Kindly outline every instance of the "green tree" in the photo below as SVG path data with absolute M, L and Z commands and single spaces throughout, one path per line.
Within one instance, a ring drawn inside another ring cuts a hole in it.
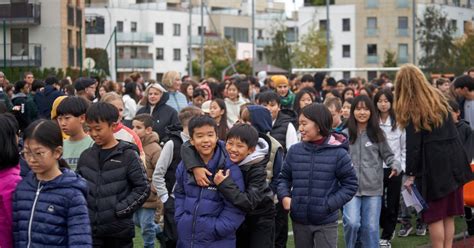
M 309 29 L 309 32 L 301 37 L 299 43 L 294 46 L 293 60 L 293 64 L 298 67 L 317 68 L 321 68 L 326 66 L 326 61 L 328 49 L 326 43 L 326 34 L 324 31 L 316 29 L 314 25 Z M 331 44 L 328 45 L 331 47 Z
M 313 6 L 321 6 L 326 5 L 326 1 L 328 0 L 312 0 L 308 1 L 310 2 L 309 4 Z M 332 4 L 330 5 L 334 4 L 334 0 L 330 0 L 330 3 L 328 4 Z
M 474 59 L 474 34 L 472 33 L 467 35 L 461 40 L 456 44 L 457 48 L 457 52 L 455 62 L 456 60 L 456 67 L 454 71 L 453 72 L 457 74 L 459 74 L 471 67 L 472 67 Z
M 397 65 L 396 52 L 388 50 L 385 50 L 384 57 L 383 67 L 397 67 Z M 394 79 L 396 73 L 392 71 L 388 72 L 385 72 L 388 74 L 389 78 Z
M 87 48 L 86 51 L 86 57 L 89 57 L 95 60 L 95 65 L 93 69 L 99 71 L 103 71 L 106 75 L 110 75 L 109 66 L 108 55 L 106 50 L 101 48 Z
M 272 39 L 272 45 L 264 47 L 264 55 L 268 63 L 279 67 L 287 70 L 291 70 L 291 60 L 290 47 L 287 42 L 286 35 L 286 29 L 281 29 L 276 31 Z
M 453 66 L 453 56 L 456 52 L 456 47 L 453 42 L 453 35 L 456 29 L 455 28 L 445 14 L 438 8 L 434 6 L 431 6 L 426 8 L 422 19 L 418 19 L 417 31 L 419 43 L 423 54 L 419 62 L 419 64 L 427 69 L 427 70 L 440 73 L 445 72 L 449 72 Z

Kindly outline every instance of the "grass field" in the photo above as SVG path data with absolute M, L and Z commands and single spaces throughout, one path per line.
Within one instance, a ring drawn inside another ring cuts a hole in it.
M 392 241 L 392 247 L 397 248 L 395 247 L 408 248 L 414 248 L 419 246 L 429 244 L 429 236 L 427 232 L 427 235 L 422 237 L 417 236 L 413 234 L 405 238 L 395 237 Z M 455 233 L 460 233 L 465 231 L 466 227 L 464 219 L 459 217 L 455 219 L 456 230 Z M 134 240 L 134 248 L 143 248 L 143 240 L 142 240 L 139 228 L 136 228 L 136 236 Z M 344 241 L 342 224 L 340 224 L 338 229 L 338 247 L 345 247 Z M 287 244 L 287 248 L 295 248 L 294 243 L 293 236 L 289 235 Z M 290 233 L 291 231 L 291 221 L 289 224 Z M 399 229 L 399 225 L 397 225 L 397 232 Z M 155 248 L 160 246 L 155 244 Z

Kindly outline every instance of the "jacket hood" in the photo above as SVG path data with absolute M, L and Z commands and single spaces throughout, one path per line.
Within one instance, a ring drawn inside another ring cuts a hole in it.
M 307 146 L 313 147 L 317 149 L 336 148 L 342 148 L 348 151 L 349 151 L 349 141 L 348 137 L 345 133 L 339 132 L 332 132 L 326 139 L 322 145 L 316 145 L 309 142 L 305 142 L 303 143 Z
M 51 85 L 46 85 L 43 90 L 43 94 L 46 96 L 47 96 L 56 91 L 57 91 L 56 88 L 55 88 Z
M 165 103 L 169 100 L 169 96 L 170 97 L 168 92 L 163 92 L 162 96 L 161 98 L 155 106 L 153 110 L 154 111 L 160 107 L 161 106 L 165 104 L 167 104 Z M 152 106 L 148 103 L 146 107 L 149 111 L 151 107 Z
M 249 155 L 243 160 L 239 163 L 239 167 L 240 165 L 251 164 L 255 164 L 262 161 L 268 153 L 269 151 L 269 145 L 265 139 L 261 138 L 259 138 L 258 141 L 256 148 L 256 149 L 253 153 Z
M 27 97 L 27 95 L 21 92 L 20 92 L 18 93 L 17 93 L 12 96 L 12 100 L 16 98 L 25 97 Z
M 143 139 L 142 142 L 142 146 L 144 146 L 148 145 L 152 143 L 159 143 L 159 137 L 157 133 L 156 132 L 152 132 L 150 135 L 146 135 Z
M 54 179 L 50 181 L 43 183 L 43 189 L 54 188 L 75 188 L 79 190 L 87 197 L 87 184 L 85 180 L 77 174 L 71 170 L 66 168 L 60 168 L 62 174 Z M 36 177 L 33 171 L 29 171 L 25 179 L 32 187 L 37 188 L 39 182 Z
M 263 133 L 267 133 L 271 131 L 272 127 L 272 122 L 271 113 L 265 107 L 257 105 L 250 105 L 246 107 L 249 111 L 250 115 L 250 119 L 252 126 L 256 128 L 258 132 Z

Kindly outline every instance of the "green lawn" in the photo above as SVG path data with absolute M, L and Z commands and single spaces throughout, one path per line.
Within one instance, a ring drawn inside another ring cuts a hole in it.
M 392 241 L 392 247 L 413 248 L 423 245 L 429 244 L 429 236 L 427 232 L 427 235 L 423 237 L 420 237 L 413 234 L 405 238 L 400 238 L 396 236 Z M 456 230 L 455 234 L 460 233 L 465 231 L 466 227 L 465 222 L 463 218 L 459 217 L 455 219 Z M 134 240 L 134 248 L 143 248 L 143 243 L 140 232 L 139 228 L 136 228 L 136 236 Z M 340 223 L 338 233 L 338 247 L 345 247 L 344 241 L 342 224 Z M 291 234 L 288 238 L 287 248 L 294 248 L 294 242 L 293 237 Z M 288 226 L 291 232 L 291 220 Z M 160 247 L 155 242 L 155 247 Z M 399 229 L 399 225 L 397 225 L 397 233 Z

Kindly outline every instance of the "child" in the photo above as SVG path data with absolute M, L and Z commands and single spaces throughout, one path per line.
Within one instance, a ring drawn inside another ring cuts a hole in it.
M 287 154 L 284 166 L 279 176 L 278 197 L 282 202 L 284 209 L 289 210 L 292 219 L 295 242 L 295 247 L 337 247 L 337 222 L 339 209 L 355 195 L 357 188 L 357 180 L 348 151 L 348 140 L 343 134 L 331 133 L 332 118 L 328 109 L 322 104 L 314 103 L 304 108 L 299 118 L 299 128 L 303 141 L 291 147 Z
M 24 147 L 21 154 L 28 163 L 31 170 L 28 174 L 17 186 L 13 199 L 14 237 L 15 247 L 92 247 L 91 230 L 87 207 L 86 197 L 88 189 L 85 181 L 75 173 L 68 169 L 67 163 L 61 158 L 63 141 L 60 128 L 55 121 L 41 119 L 34 122 L 24 130 Z
M 344 122 L 348 120 L 350 115 L 350 110 L 353 102 L 353 98 L 348 98 L 344 100 L 341 110 L 342 116 L 342 118 Z
M 0 154 L 0 198 L 2 202 L 0 205 L 0 247 L 13 247 L 13 243 L 12 226 L 13 226 L 12 201 L 13 194 L 17 185 L 21 181 L 19 161 L 18 136 L 19 126 L 14 116 L 8 113 L 0 114 L 0 126 L 2 127 L 0 130 L 0 147 L 2 147 L 2 151 Z
M 193 92 L 192 105 L 195 106 L 199 108 L 201 108 L 201 106 L 206 100 L 206 94 L 204 90 L 200 88 L 196 88 Z
M 183 163 L 180 163 L 176 172 L 176 182 L 174 193 L 176 200 L 176 210 L 175 217 L 177 228 L 180 232 L 178 238 L 178 247 L 235 247 L 235 232 L 244 220 L 244 215 L 242 211 L 238 209 L 220 195 L 217 191 L 215 184 L 204 188 L 197 185 L 188 175 Z M 190 120 L 189 127 L 190 141 L 209 171 L 216 177 L 220 177 L 224 179 L 229 177 L 233 179 L 240 191 L 244 190 L 242 174 L 237 165 L 231 163 L 226 157 L 225 150 L 223 142 L 218 141 L 215 122 L 210 116 L 198 116 Z
M 164 145 L 160 156 L 157 162 L 153 175 L 153 185 L 156 189 L 157 194 L 164 206 L 163 217 L 164 226 L 162 235 L 158 237 L 160 241 L 165 242 L 166 247 L 176 247 L 177 239 L 177 233 L 176 224 L 174 220 L 175 206 L 172 191 L 176 181 L 176 169 L 181 160 L 181 145 L 185 142 L 189 140 L 188 125 L 190 119 L 202 115 L 202 111 L 198 108 L 191 106 L 182 109 L 178 115 L 179 121 L 182 125 L 182 127 L 178 125 L 169 126 L 167 130 L 169 139 Z
M 227 113 L 226 106 L 224 100 L 218 98 L 213 100 L 212 101 L 210 105 L 210 111 L 209 115 L 216 121 L 218 128 L 217 130 L 218 136 L 220 140 L 224 140 L 229 129 L 228 125 L 227 124 Z
M 381 89 L 374 97 L 374 105 L 377 106 L 377 111 L 379 118 L 379 123 L 381 128 L 384 132 L 385 136 L 390 147 L 394 154 L 395 158 L 401 165 L 402 172 L 405 170 L 406 146 L 406 138 L 405 131 L 399 128 L 398 128 L 395 116 L 395 113 L 392 106 L 393 102 L 393 95 L 390 89 Z M 402 181 L 402 175 L 396 176 L 389 178 L 392 169 L 385 164 L 383 166 L 384 175 L 383 182 L 383 189 L 382 204 L 380 220 L 381 220 L 380 225 L 383 231 L 381 236 L 380 245 L 381 248 L 391 248 L 391 243 L 390 242 L 393 236 L 396 227 L 400 203 L 400 197 Z
M 159 144 L 159 138 L 157 133 L 152 130 L 153 120 L 149 114 L 140 114 L 135 116 L 132 122 L 133 130 L 141 139 L 144 149 L 148 182 L 151 183 L 154 170 L 162 149 Z M 156 189 L 152 184 L 150 196 L 140 209 L 137 210 L 134 214 L 134 221 L 137 226 L 141 227 L 141 232 L 144 242 L 144 247 L 154 247 L 154 240 L 156 235 L 161 232 L 159 226 L 154 222 L 155 212 L 161 213 L 162 209 L 162 204 L 156 193 Z
M 87 182 L 89 186 L 89 192 L 87 196 L 89 212 L 93 234 L 94 247 L 128 247 L 133 245 L 134 229 L 132 215 L 148 198 L 150 191 L 143 165 L 139 156 L 137 147 L 130 143 L 115 139 L 114 134 L 119 116 L 117 108 L 110 103 L 99 102 L 91 105 L 86 113 L 86 122 L 89 127 L 91 136 L 95 143 L 92 147 L 87 149 L 81 154 L 77 166 L 77 171 Z
M 315 98 L 311 92 L 311 91 L 306 88 L 303 88 L 296 94 L 295 99 L 295 103 L 293 107 L 293 109 L 297 115 L 300 114 L 301 110 L 302 109 L 306 106 L 309 105 L 315 101 Z
M 375 108 L 370 98 L 366 96 L 362 95 L 355 98 L 351 110 L 351 115 L 348 121 L 348 128 L 344 131 L 349 134 L 350 149 L 353 165 L 356 171 L 359 187 L 355 197 L 344 206 L 343 211 L 343 219 L 345 242 L 347 248 L 352 248 L 356 246 L 356 242 L 361 242 L 362 247 L 366 247 L 370 248 L 379 247 L 379 221 L 382 201 L 383 177 L 384 179 L 383 162 L 392 169 L 389 178 L 396 176 L 401 172 L 400 162 L 396 160 L 380 127 Z
M 62 158 L 69 164 L 72 170 L 76 170 L 77 162 L 83 151 L 92 146 L 94 142 L 90 136 L 85 133 L 83 128 L 85 121 L 85 115 L 90 103 L 83 98 L 74 96 L 68 96 L 58 106 L 56 110 L 57 116 L 57 121 L 62 131 L 69 137 L 63 141 L 63 154 Z
M 332 124 L 332 130 L 336 132 L 340 132 L 345 129 L 346 125 L 347 124 L 342 121 L 342 117 L 341 108 L 342 108 L 341 104 L 341 100 L 338 98 L 330 98 L 325 101 L 324 104 L 329 110 L 331 114 L 333 119 Z
M 271 77 L 271 80 L 280 98 L 280 102 L 282 110 L 283 109 L 292 109 L 295 98 L 295 94 L 289 89 L 289 84 L 288 80 L 286 76 L 280 75 L 276 75 Z
M 239 90 L 235 82 L 230 82 L 227 86 L 227 98 L 225 98 L 225 101 L 227 113 L 228 126 L 230 127 L 236 123 L 239 117 L 240 109 L 241 105 L 245 104 L 245 101 L 241 98 L 239 96 Z
M 474 133 L 470 126 L 469 127 L 469 123 L 464 120 L 460 118 L 461 114 L 460 107 L 459 109 L 459 105 L 456 101 L 452 100 L 449 100 L 448 102 L 452 110 L 451 114 L 459 134 L 462 143 L 470 161 L 474 159 Z
M 445 95 L 447 95 L 448 94 L 451 83 L 450 83 L 449 79 L 445 78 L 440 78 L 436 80 L 436 88 L 437 88 Z

